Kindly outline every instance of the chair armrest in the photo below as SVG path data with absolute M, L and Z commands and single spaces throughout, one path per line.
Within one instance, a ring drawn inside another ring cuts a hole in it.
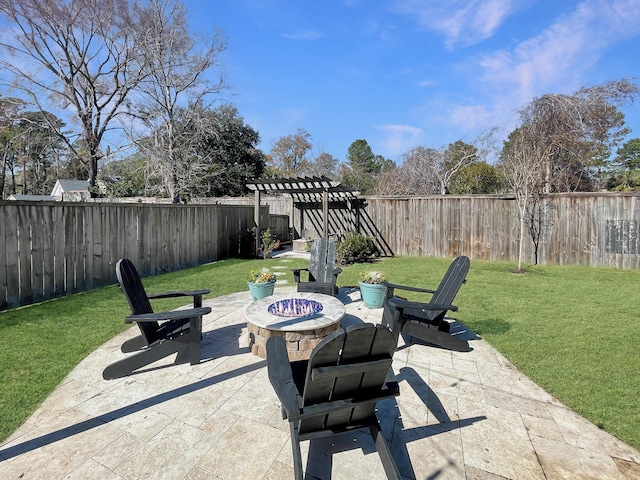
M 457 311 L 458 307 L 454 305 L 437 304 L 418 302 L 414 302 L 403 299 L 396 297 L 394 297 L 387 300 L 389 304 L 397 309 L 403 310 L 406 308 L 418 309 L 423 310 L 442 310 Z
M 335 267 L 333 271 L 333 275 L 336 276 L 341 273 L 343 272 L 341 271 L 343 271 L 341 267 Z
M 291 270 L 294 274 L 296 273 L 300 273 L 302 271 L 309 271 L 309 268 L 297 268 L 295 269 L 291 269 Z
M 210 289 L 202 289 L 200 290 L 178 291 L 167 292 L 148 295 L 147 296 L 148 299 L 152 299 L 171 298 L 188 296 L 193 297 L 193 307 L 198 308 L 202 306 L 202 295 L 210 293 Z
M 164 312 L 155 313 L 135 314 L 130 315 L 125 318 L 125 323 L 142 322 L 149 322 L 158 321 L 173 320 L 196 317 L 200 317 L 209 313 L 212 311 L 211 307 L 200 307 L 200 308 L 181 310 L 175 310 Z
M 389 392 L 390 395 L 396 396 L 400 394 L 399 384 L 393 368 L 389 368 L 389 369 L 385 378 L 385 384 L 384 391 Z
M 435 293 L 435 290 L 427 289 L 418 287 L 414 287 L 401 285 L 384 282 L 388 289 L 394 290 L 395 289 L 399 289 L 409 291 L 425 293 L 431 293 L 431 294 Z
M 295 386 L 286 348 L 286 343 L 283 337 L 271 337 L 267 340 L 266 347 L 266 352 L 267 366 L 269 379 L 281 403 L 287 418 L 290 420 L 300 415 L 300 408 L 297 390 Z
M 149 294 L 146 296 L 150 299 L 169 298 L 187 296 L 201 296 L 210 293 L 210 289 L 201 289 L 203 290 L 180 291 L 163 292 L 163 293 Z
M 301 275 L 300 275 L 302 271 L 310 272 L 309 268 L 298 268 L 294 269 L 290 269 L 293 274 L 295 283 L 300 283 L 300 279 Z

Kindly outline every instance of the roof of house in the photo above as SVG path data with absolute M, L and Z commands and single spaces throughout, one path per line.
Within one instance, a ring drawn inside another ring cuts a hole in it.
M 55 201 L 56 199 L 54 196 L 46 195 L 13 194 L 8 197 L 8 200 L 27 201 Z
M 88 181 L 84 180 L 66 179 L 58 179 L 52 191 L 60 190 L 64 193 L 65 192 L 69 192 L 88 191 Z

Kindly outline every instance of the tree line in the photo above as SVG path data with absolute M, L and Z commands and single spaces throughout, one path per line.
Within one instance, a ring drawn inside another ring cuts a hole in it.
M 233 103 L 219 103 L 226 85 L 220 59 L 228 40 L 218 29 L 203 37 L 189 31 L 187 10 L 179 0 L 124 1 L 118 0 L 0 0 L 0 12 L 7 27 L 0 39 L 0 63 L 11 82 L 0 95 L 0 145 L 3 165 L 0 171 L 0 199 L 14 193 L 47 195 L 58 178 L 87 179 L 93 195 L 124 196 L 165 196 L 175 203 L 197 197 L 236 196 L 246 193 L 245 179 L 263 176 L 328 176 L 365 195 L 396 195 L 514 193 L 520 201 L 523 225 L 539 212 L 531 199 L 552 192 L 640 189 L 640 138 L 625 140 L 630 134 L 621 111 L 638 96 L 638 86 L 626 79 L 580 89 L 571 94 L 548 94 L 534 99 L 519 112 L 518 124 L 501 145 L 497 145 L 494 128 L 470 141 L 459 140 L 444 146 L 417 146 L 404 154 L 400 164 L 375 153 L 365 139 L 354 139 L 343 161 L 326 152 L 313 153 L 312 135 L 302 128 L 273 142 L 269 152 L 260 151 L 260 133 L 246 123 Z M 112 129 L 125 133 L 127 141 L 121 148 L 104 147 Z M 51 111 L 67 112 L 62 119 Z

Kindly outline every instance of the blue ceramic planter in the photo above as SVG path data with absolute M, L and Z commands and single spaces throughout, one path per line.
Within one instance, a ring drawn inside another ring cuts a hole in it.
M 275 281 L 271 282 L 257 284 L 252 282 L 247 282 L 251 295 L 253 301 L 272 295 L 274 294 Z
M 378 284 L 370 284 L 359 282 L 360 292 L 361 290 L 361 296 L 365 307 L 370 308 L 382 308 L 386 294 L 386 286 Z

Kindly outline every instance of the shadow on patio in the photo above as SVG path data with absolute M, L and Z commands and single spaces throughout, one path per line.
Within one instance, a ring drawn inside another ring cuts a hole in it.
M 119 344 L 137 332 L 132 328 L 103 345 L 79 364 L 31 417 L 0 448 L 0 478 L 84 478 L 125 479 L 152 478 L 247 479 L 292 478 L 293 472 L 288 423 L 281 418 L 280 405 L 267 377 L 265 361 L 249 352 L 244 311 L 250 300 L 248 291 L 204 301 L 214 311 L 204 319 L 203 362 L 192 367 L 183 359 L 167 358 L 132 376 L 110 381 L 102 380 L 102 368 L 120 356 Z M 622 469 L 640 463 L 640 454 L 573 413 L 529 380 L 485 342 L 471 333 L 472 352 L 455 352 L 401 340 L 393 364 L 401 389 L 399 397 L 379 403 L 378 415 L 400 472 L 408 479 L 457 478 L 561 478 L 569 471 L 574 478 L 626 478 Z M 303 463 L 307 463 L 307 476 L 318 478 L 384 479 L 383 468 L 368 436 L 355 434 L 303 443 Z M 357 289 L 342 289 L 340 296 L 347 310 L 343 323 L 380 322 L 382 310 L 364 308 Z

